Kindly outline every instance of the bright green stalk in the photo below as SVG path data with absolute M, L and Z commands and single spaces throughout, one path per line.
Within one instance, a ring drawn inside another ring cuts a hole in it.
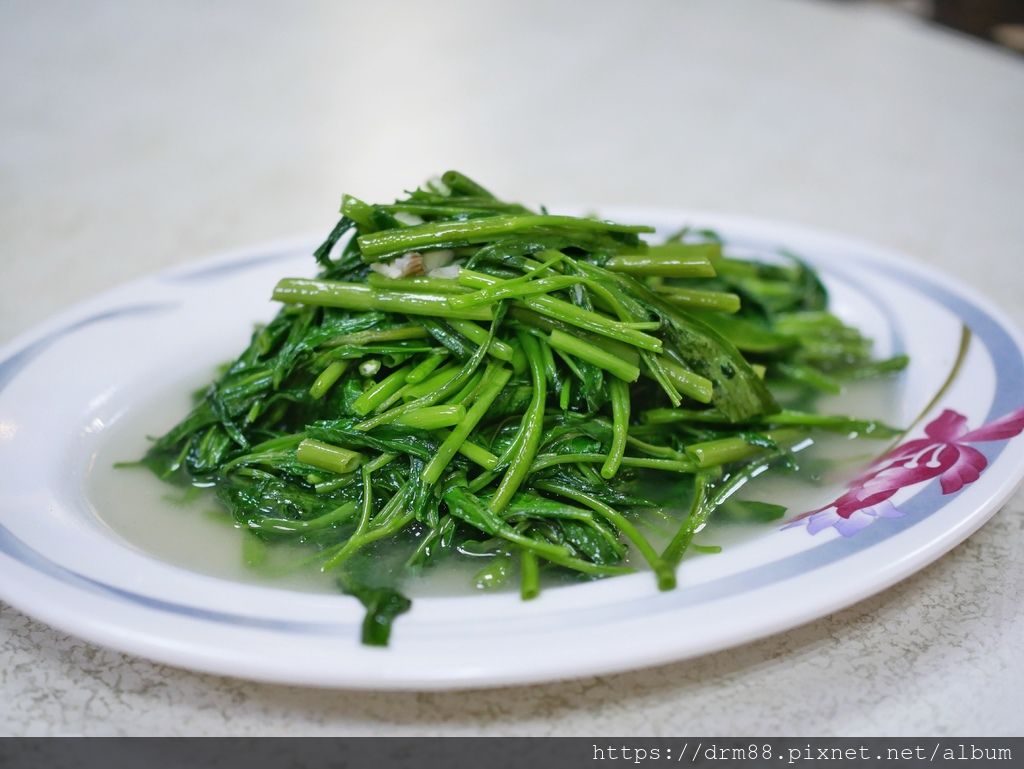
M 458 171 L 454 170 L 449 170 L 442 174 L 441 179 L 442 183 L 448 187 L 452 194 L 462 197 L 476 197 L 494 200 L 494 195 L 481 185 L 472 179 Z
M 427 293 L 444 294 L 448 298 L 452 298 L 457 295 L 470 293 L 470 289 L 463 286 L 454 279 L 423 276 L 410 276 L 399 278 L 392 278 L 372 272 L 367 277 L 367 284 L 372 288 L 390 291 L 397 291 L 417 293 Z
M 285 303 L 332 307 L 360 311 L 372 310 L 412 315 L 477 320 L 491 320 L 491 310 L 487 307 L 459 309 L 449 307 L 445 294 L 389 291 L 359 284 L 334 281 L 297 278 L 283 278 L 273 291 L 273 299 Z
M 446 399 L 446 403 L 452 405 L 465 405 L 475 394 L 480 386 L 483 376 L 483 372 L 477 370 L 467 383 L 454 395 Z
M 418 249 L 443 248 L 458 244 L 470 244 L 490 241 L 501 235 L 545 228 L 566 227 L 593 232 L 618 233 L 636 233 L 653 232 L 653 228 L 644 226 L 620 225 L 608 222 L 557 215 L 500 215 L 459 221 L 427 223 L 395 230 L 388 230 L 359 236 L 357 240 L 365 261 L 378 261 Z
M 425 406 L 397 417 L 393 423 L 429 431 L 456 425 L 465 418 L 466 410 L 462 405 L 447 405 Z
M 491 452 L 475 443 L 465 440 L 458 448 L 458 452 L 481 467 L 486 470 L 492 470 L 498 466 L 499 458 Z
M 357 504 L 353 502 L 348 502 L 314 519 L 304 520 L 298 520 L 269 517 L 253 517 L 246 520 L 247 528 L 263 531 L 269 533 L 300 533 L 320 530 L 337 523 L 347 521 L 357 511 Z
M 613 256 L 606 262 L 605 267 L 613 271 L 634 275 L 685 278 L 699 278 L 714 277 L 715 271 L 710 261 L 705 256 L 669 256 L 648 253 L 646 254 Z
M 690 545 L 695 534 L 704 528 L 712 513 L 750 480 L 758 475 L 778 459 L 778 453 L 774 452 L 761 459 L 747 464 L 725 476 L 723 481 L 721 467 L 703 471 L 696 474 L 694 494 L 690 513 L 662 554 L 662 559 L 676 567 Z
M 406 507 L 410 492 L 411 486 L 408 484 L 395 493 L 371 523 L 368 518 L 365 526 L 361 525 L 350 538 L 339 546 L 322 554 L 328 556 L 321 567 L 321 571 L 328 572 L 338 567 L 360 548 L 374 541 L 393 535 L 409 524 L 414 519 L 414 512 Z M 380 525 L 374 525 L 377 520 L 381 521 Z M 365 484 L 369 475 L 364 478 Z
M 827 394 L 837 395 L 841 393 L 842 389 L 841 383 L 832 377 L 810 366 L 792 363 L 779 363 L 772 367 L 777 372 L 788 379 L 811 387 Z
M 373 206 L 347 193 L 342 196 L 342 202 L 340 210 L 342 214 L 358 224 L 363 231 L 372 231 L 378 229 L 373 221 Z
M 421 539 L 416 549 L 406 562 L 406 568 L 411 568 L 422 564 L 428 553 L 435 543 L 446 536 L 450 535 L 454 528 L 455 520 L 450 516 L 446 515 L 440 519 L 438 525 L 430 529 L 428 533 Z
M 456 365 L 450 365 L 436 372 L 432 375 L 417 384 L 408 386 L 403 393 L 403 397 L 410 399 L 414 399 L 430 393 L 445 385 L 459 375 L 460 367 Z
M 587 342 L 556 329 L 548 337 L 548 341 L 551 346 L 565 353 L 572 355 L 608 371 L 620 379 L 627 382 L 634 382 L 639 378 L 640 370 L 638 366 L 628 363 L 615 355 Z
M 417 409 L 427 406 L 431 406 L 459 392 L 464 385 L 472 378 L 486 353 L 486 347 L 482 344 L 474 354 L 462 367 L 454 377 L 438 388 L 414 400 L 391 409 L 359 423 L 356 427 L 360 430 L 369 430 L 381 424 L 389 423 Z
M 520 434 L 519 449 L 511 461 L 490 503 L 490 510 L 496 514 L 501 514 L 526 477 L 540 444 L 546 400 L 546 380 L 542 356 L 537 342 L 528 334 L 521 332 L 517 335 L 521 345 L 525 350 L 530 370 L 533 393 L 531 401 L 523 417 Z
M 352 410 L 361 417 L 375 410 L 393 396 L 405 385 L 406 378 L 412 367 L 407 367 L 394 371 L 386 377 L 368 388 L 352 403 Z
M 751 458 L 771 448 L 753 443 L 743 436 L 733 436 L 715 440 L 692 444 L 686 447 L 686 453 L 702 468 L 708 468 Z M 807 431 L 793 428 L 784 428 L 764 433 L 772 443 L 782 446 L 794 444 L 807 437 Z
M 882 438 L 887 438 L 902 434 L 903 430 L 876 420 L 857 419 L 842 415 L 820 414 L 785 409 L 778 412 L 749 419 L 739 424 L 752 426 L 777 425 L 803 427 Z M 642 412 L 641 419 L 645 424 L 655 425 L 692 422 L 696 423 L 729 424 L 729 420 L 720 412 L 714 409 L 693 410 L 656 408 Z
M 732 314 L 738 312 L 741 307 L 741 299 L 737 294 L 719 291 L 712 291 L 663 285 L 657 287 L 656 291 L 672 303 L 687 308 L 693 308 L 718 311 Z
M 361 535 L 367 530 L 373 510 L 373 504 L 374 498 L 372 482 L 372 472 L 364 468 L 362 472 L 362 497 L 361 516 L 355 534 L 350 539 L 354 539 Z
M 525 352 L 521 346 L 517 345 L 514 348 L 513 357 L 511 362 L 514 374 L 521 375 L 525 372 L 528 366 L 526 358 Z
M 465 337 L 479 345 L 489 343 L 488 351 L 491 356 L 503 361 L 511 361 L 513 356 L 513 348 L 503 341 L 491 338 L 487 331 L 471 321 L 453 319 L 448 321 L 449 325 Z
M 694 494 L 690 511 L 677 533 L 663 551 L 660 559 L 672 568 L 673 572 L 690 544 L 695 533 L 702 529 L 714 508 L 707 500 L 710 484 L 714 474 L 707 472 L 700 472 L 695 475 L 694 488 Z
M 701 403 L 711 403 L 713 396 L 713 383 L 708 379 L 692 372 L 665 356 L 661 356 L 657 359 L 666 374 L 679 392 Z
M 296 450 L 296 458 L 299 462 L 340 474 L 346 474 L 356 469 L 363 462 L 363 454 L 317 440 L 307 438 L 300 442 Z
M 623 533 L 634 545 L 638 551 L 649 564 L 657 577 L 659 589 L 664 590 L 672 589 L 675 585 L 675 575 L 673 567 L 664 562 L 652 545 L 628 519 L 613 508 L 590 495 L 558 483 L 548 482 L 537 483 L 538 488 L 578 502 L 592 509 Z
M 492 304 L 501 299 L 528 296 L 534 294 L 546 294 L 580 284 L 583 279 L 570 275 L 561 275 L 557 274 L 538 280 L 533 279 L 567 258 L 561 251 L 546 251 L 539 256 L 551 256 L 546 261 L 537 264 L 521 275 L 486 287 L 471 294 L 448 298 L 456 306 L 471 306 L 479 304 Z M 479 277 L 481 273 L 463 269 L 460 273 L 460 285 L 464 284 L 462 280 L 463 273 L 467 276 L 467 283 L 471 286 L 479 286 Z M 478 275 L 475 283 L 472 275 Z M 468 291 L 468 286 L 462 286 Z
M 613 417 L 612 430 L 612 438 L 607 458 L 601 469 L 601 476 L 606 479 L 611 479 L 616 475 L 624 455 L 629 426 L 630 406 L 629 385 L 617 377 L 609 382 Z
M 342 376 L 348 365 L 347 361 L 342 360 L 333 362 L 324 369 L 311 386 L 309 391 L 311 396 L 315 399 L 319 399 L 323 397 L 338 380 Z
M 530 600 L 536 598 L 540 592 L 539 567 L 537 557 L 533 552 L 525 549 L 521 551 L 520 566 L 520 593 L 522 600 Z
M 449 297 L 449 305 L 455 308 L 465 308 L 494 303 L 502 299 L 521 298 L 538 294 L 546 294 L 562 290 L 585 281 L 581 278 L 576 276 L 564 276 L 560 275 L 540 279 L 525 281 L 514 279 L 501 283 L 470 293 Z
M 537 313 L 592 332 L 596 334 L 618 340 L 642 349 L 659 352 L 663 349 L 661 340 L 599 313 L 584 309 L 565 301 L 547 295 L 524 297 L 516 302 Z M 500 279 L 481 273 L 465 270 L 460 271 L 460 282 L 469 282 L 476 286 L 485 287 L 500 283 Z
M 636 467 L 661 470 L 679 473 L 692 473 L 699 468 L 696 462 L 688 459 L 679 460 L 645 457 L 624 456 L 621 461 L 621 465 L 629 467 Z M 569 454 L 544 454 L 538 455 L 530 469 L 530 475 L 557 464 L 573 464 L 577 463 L 596 464 L 603 464 L 607 459 L 607 454 L 589 453 L 573 453 Z
M 422 473 L 421 478 L 425 484 L 435 484 L 456 453 L 482 418 L 486 415 L 491 405 L 505 386 L 511 376 L 511 371 L 503 367 L 493 368 L 489 366 L 484 377 L 484 387 L 473 404 L 462 419 L 449 434 Z
M 368 462 L 363 466 L 362 471 L 365 473 L 370 474 L 383 467 L 395 459 L 398 455 L 394 453 L 382 453 L 373 460 Z
M 386 329 L 361 331 L 341 336 L 332 340 L 327 344 L 331 346 L 354 345 L 352 346 L 375 344 L 390 341 L 399 341 L 413 339 L 424 338 L 428 336 L 426 331 L 421 325 L 405 325 Z
M 520 300 L 523 305 L 540 314 L 592 332 L 596 334 L 618 340 L 639 348 L 661 353 L 662 347 L 661 340 L 621 322 L 615 321 L 601 314 L 580 308 L 570 303 L 545 295 L 546 296 L 526 297 Z
M 445 491 L 444 498 L 448 504 L 450 512 L 475 526 L 484 526 L 486 533 L 497 536 L 534 553 L 553 563 L 590 575 L 612 575 L 629 573 L 633 571 L 630 567 L 599 565 L 572 556 L 565 547 L 542 540 L 533 539 L 522 534 L 502 520 L 493 510 L 479 504 L 476 498 L 456 486 Z M 470 510 L 465 509 L 472 506 Z
M 422 382 L 448 357 L 448 351 L 444 350 L 427 356 L 409 372 L 406 378 L 406 384 L 413 385 Z

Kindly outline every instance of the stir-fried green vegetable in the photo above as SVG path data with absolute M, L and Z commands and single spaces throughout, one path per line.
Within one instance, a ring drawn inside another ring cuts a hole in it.
M 160 476 L 212 487 L 241 527 L 263 542 L 286 540 L 307 544 L 316 567 L 338 574 L 340 588 L 365 603 L 364 643 L 386 644 L 392 621 L 410 605 L 398 591 L 403 581 L 449 558 L 482 563 L 472 582 L 488 590 L 517 577 L 524 600 L 538 595 L 545 572 L 595 578 L 627 573 L 646 560 L 663 590 L 675 587 L 677 565 L 697 533 L 739 487 L 768 466 L 791 460 L 792 451 L 821 429 L 884 438 L 894 431 L 879 423 L 780 407 L 781 393 L 836 392 L 846 380 L 902 369 L 907 359 L 870 360 L 870 341 L 827 311 L 827 293 L 812 268 L 791 254 L 769 264 L 728 256 L 713 232 L 683 232 L 656 246 L 642 239 L 652 228 L 548 214 L 503 201 L 460 173 L 451 172 L 391 205 L 372 205 L 345 195 L 341 220 L 314 255 L 322 268 L 317 279 L 283 278 L 272 295 L 285 306 L 199 399 L 187 418 L 155 443 L 143 461 Z M 666 474 L 687 484 L 691 511 L 669 521 L 675 532 L 657 545 L 645 532 L 642 511 L 652 508 L 637 479 Z M 777 516 L 778 505 L 748 502 L 747 514 Z

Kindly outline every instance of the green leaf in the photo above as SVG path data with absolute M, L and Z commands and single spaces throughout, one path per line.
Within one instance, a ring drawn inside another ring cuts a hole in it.
M 357 598 L 365 606 L 366 612 L 362 625 L 362 644 L 373 646 L 387 646 L 389 642 L 392 626 L 396 618 L 411 609 L 412 601 L 391 587 L 368 587 L 339 580 L 342 591 Z

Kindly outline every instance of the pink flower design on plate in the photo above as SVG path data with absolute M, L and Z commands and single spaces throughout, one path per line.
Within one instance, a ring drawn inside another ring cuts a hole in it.
M 879 518 L 900 517 L 903 513 L 888 500 L 901 489 L 938 478 L 943 494 L 952 494 L 978 479 L 988 464 L 985 456 L 969 444 L 981 442 L 1006 440 L 1024 432 L 1024 406 L 978 429 L 969 430 L 965 416 L 948 408 L 925 427 L 925 437 L 912 440 L 898 446 L 880 458 L 865 472 L 848 485 L 848 491 L 824 507 L 803 513 L 783 528 L 805 525 L 809 533 L 814 534 L 827 528 L 834 528 L 845 536 L 851 536 Z

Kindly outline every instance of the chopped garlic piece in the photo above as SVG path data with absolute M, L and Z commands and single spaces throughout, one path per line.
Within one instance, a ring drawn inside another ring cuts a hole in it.
M 455 264 L 450 264 L 445 266 L 436 268 L 428 272 L 429 277 L 439 278 L 454 279 L 458 277 L 460 269 L 459 265 Z
M 424 273 L 423 256 L 418 252 L 410 252 L 387 262 L 378 262 L 371 264 L 371 270 L 390 278 L 395 279 Z
M 404 212 L 396 212 L 393 217 L 400 222 L 407 225 L 416 225 L 424 223 L 424 219 L 418 215 Z
M 429 251 L 422 254 L 423 268 L 427 273 L 450 264 L 454 258 L 454 251 L 446 249 L 442 250 Z

